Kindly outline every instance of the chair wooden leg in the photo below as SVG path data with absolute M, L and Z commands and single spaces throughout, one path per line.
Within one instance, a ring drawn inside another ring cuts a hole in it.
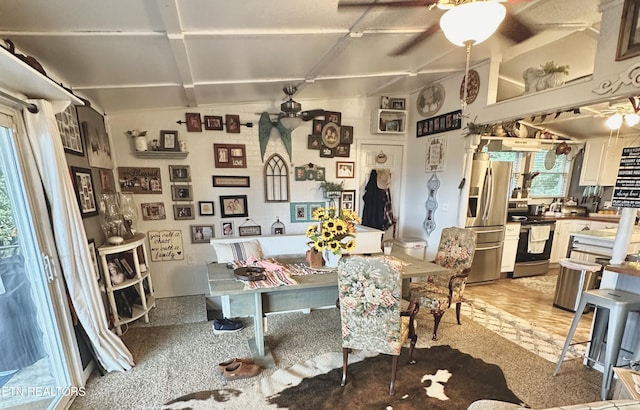
M 432 340 L 436 341 L 437 339 L 437 333 L 440 322 L 442 317 L 444 313 L 444 311 L 439 311 L 441 312 L 437 312 L 433 313 L 434 319 L 434 330 L 432 338 Z
M 343 348 L 343 373 L 341 382 L 341 386 L 345 386 L 346 385 L 347 375 L 347 368 L 348 362 L 349 348 Z
M 392 369 L 390 387 L 389 391 L 389 395 L 393 395 L 394 394 L 395 386 L 396 375 L 397 369 L 398 357 L 397 355 L 393 355 L 392 360 Z
M 461 325 L 460 316 L 461 310 L 461 306 L 462 302 L 457 302 L 456 305 L 456 317 L 458 325 Z
M 414 349 L 417 342 L 417 335 L 412 335 L 410 345 L 409 364 L 415 364 L 416 362 L 413 358 Z

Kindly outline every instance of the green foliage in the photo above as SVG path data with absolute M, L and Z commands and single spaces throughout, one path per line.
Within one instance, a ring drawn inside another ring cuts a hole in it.
M 558 73 L 569 74 L 569 70 L 570 66 L 568 65 L 562 65 L 558 66 L 555 62 L 556 61 L 551 60 L 542 65 L 541 64 L 541 69 L 547 74 L 554 73 Z
M 344 189 L 344 181 L 343 181 L 339 183 L 328 181 L 322 181 L 319 188 L 327 192 L 332 192 L 343 191 Z
M 4 176 L 0 171 L 0 245 L 9 245 L 15 241 L 15 223 L 13 217 L 12 207 L 9 199 L 5 182 Z

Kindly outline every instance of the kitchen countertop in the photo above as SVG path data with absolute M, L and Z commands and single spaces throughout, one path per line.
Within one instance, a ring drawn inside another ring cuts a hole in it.
M 561 216 L 527 216 L 528 220 L 541 220 L 548 221 L 571 220 L 580 220 L 593 221 L 606 222 L 619 223 L 620 215 L 607 216 L 596 214 L 591 214 L 587 216 L 581 215 L 574 215 L 568 214 Z
M 621 264 L 614 264 L 608 265 L 604 268 L 609 271 L 631 276 L 640 277 L 640 262 L 625 262 Z

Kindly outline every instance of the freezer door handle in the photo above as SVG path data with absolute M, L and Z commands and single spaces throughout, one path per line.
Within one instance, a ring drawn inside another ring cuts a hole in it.
M 503 231 L 503 229 L 501 228 L 499 229 L 493 229 L 487 230 L 483 229 L 481 230 L 473 229 L 477 234 L 494 233 L 499 233 Z
M 502 245 L 503 244 L 499 244 L 497 245 L 482 247 L 480 247 L 476 246 L 475 251 L 484 251 L 494 249 L 499 249 Z

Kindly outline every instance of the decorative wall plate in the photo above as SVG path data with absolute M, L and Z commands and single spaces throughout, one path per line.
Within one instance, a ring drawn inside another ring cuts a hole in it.
M 480 76 L 476 70 L 469 70 L 469 78 L 467 86 L 467 96 L 466 103 L 470 104 L 474 102 L 478 94 L 480 86 Z M 464 92 L 465 76 L 462 80 L 460 88 L 460 100 L 462 101 L 464 97 Z
M 440 83 L 436 83 L 425 86 L 419 93 L 416 104 L 418 112 L 425 117 L 429 117 L 437 113 L 443 105 L 445 97 L 445 89 Z

